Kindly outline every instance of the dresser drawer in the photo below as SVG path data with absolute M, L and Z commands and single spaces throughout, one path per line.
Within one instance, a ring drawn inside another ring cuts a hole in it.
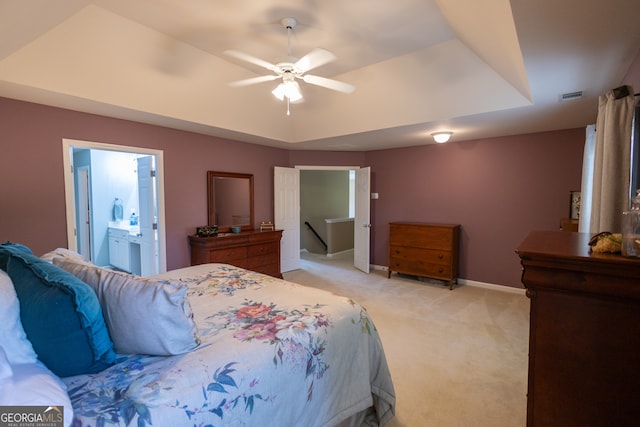
M 274 242 L 273 235 L 270 234 L 273 232 L 264 232 L 260 231 L 262 232 L 257 232 L 249 236 L 248 237 L 248 242 L 252 244 L 257 243 L 264 242 L 268 242 L 272 243 Z M 279 239 L 277 243 L 279 244 Z
M 268 264 L 270 265 L 265 265 L 253 268 L 251 269 L 254 271 L 264 274 L 279 278 L 282 278 L 282 275 L 280 271 L 279 265 L 275 264 Z
M 278 244 L 274 243 L 264 243 L 266 244 L 252 245 L 248 247 L 248 268 L 254 270 L 259 267 L 278 263 Z
M 263 266 L 271 264 L 278 264 L 278 259 L 277 254 L 273 253 L 268 254 L 260 255 L 247 258 L 248 263 L 249 269 L 255 269 L 256 267 Z
M 417 261 L 417 260 L 429 263 L 444 265 L 450 265 L 452 261 L 452 256 L 451 251 L 426 249 L 414 248 L 415 247 L 391 246 L 390 251 L 390 256 L 395 259 L 403 259 L 409 261 Z
M 264 243 L 260 244 L 252 245 L 248 247 L 248 257 L 256 257 L 274 254 L 278 253 L 279 243 L 271 242 L 269 243 Z
M 450 265 L 437 264 L 429 263 L 419 259 L 393 258 L 390 259 L 389 271 L 395 271 L 401 273 L 418 276 L 422 276 L 434 278 L 452 280 L 452 266 Z
M 248 258 L 247 261 L 248 263 L 246 268 L 251 270 L 258 271 L 262 268 L 266 268 L 268 266 L 277 266 L 277 261 L 274 257 L 270 256 L 264 256 L 262 257 L 258 257 Z
M 408 224 L 391 224 L 390 245 L 400 245 L 420 248 L 443 249 L 451 249 L 454 238 L 452 229 L 449 227 L 426 227 Z
M 222 263 L 230 263 L 239 260 L 246 259 L 247 255 L 247 247 L 233 247 L 235 248 L 219 249 L 209 251 L 209 262 Z
M 263 231 L 251 230 L 238 233 L 221 234 L 215 237 L 209 237 L 189 236 L 191 251 L 191 264 L 196 265 L 206 263 L 226 263 L 239 267 L 256 271 L 277 277 L 282 278 L 280 270 L 280 242 L 282 234 L 282 230 Z

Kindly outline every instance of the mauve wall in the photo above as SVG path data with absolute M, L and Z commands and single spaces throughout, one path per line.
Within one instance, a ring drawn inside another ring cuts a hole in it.
M 520 280 L 521 269 L 515 249 L 527 234 L 534 229 L 559 229 L 560 219 L 569 215 L 569 192 L 580 189 L 583 147 L 585 136 L 585 129 L 570 130 L 445 144 L 433 144 L 419 147 L 374 151 L 363 153 L 332 153 L 301 151 L 291 152 L 291 166 L 310 164 L 371 166 L 371 191 L 379 193 L 379 200 L 371 200 L 371 263 L 384 266 L 388 265 L 388 223 L 394 221 L 457 223 L 462 224 L 460 277 L 471 280 L 517 287 L 522 287 Z
M 379 200 L 372 200 L 372 222 L 375 239 L 373 258 L 376 264 L 387 265 L 388 252 L 388 223 L 394 221 L 411 221 L 461 224 L 461 240 L 460 277 L 476 281 L 519 287 L 521 270 L 515 249 L 529 232 L 536 229 L 559 230 L 560 218 L 569 216 L 569 193 L 573 190 L 580 190 L 582 157 L 585 129 L 570 130 L 473 141 L 431 145 L 421 147 L 367 152 L 366 163 L 372 167 L 373 192 L 379 192 Z
M 0 180 L 3 184 L 0 193 L 0 241 L 9 240 L 26 244 L 37 254 L 67 245 L 63 169 L 62 139 L 67 138 L 163 150 L 165 167 L 165 204 L 167 248 L 167 269 L 189 266 L 190 258 L 187 235 L 195 233 L 195 227 L 207 224 L 206 170 L 254 173 L 255 205 L 255 221 L 273 219 L 273 165 L 288 165 L 288 151 L 238 142 L 219 139 L 197 134 L 148 125 L 0 98 Z
M 463 225 L 461 277 L 471 280 L 520 287 L 520 268 L 514 250 L 525 235 L 532 229 L 557 229 L 560 218 L 568 214 L 568 191 L 579 189 L 584 130 L 580 129 L 477 141 L 369 152 L 315 152 L 275 149 L 169 129 L 0 98 L 0 178 L 3 184 L 0 196 L 0 239 L 26 243 L 38 254 L 66 244 L 64 190 L 62 166 L 62 137 L 164 150 L 166 220 L 168 269 L 179 268 L 189 265 L 189 250 L 186 236 L 193 233 L 196 226 L 206 224 L 206 170 L 253 173 L 255 178 L 255 206 L 256 222 L 273 218 L 273 167 L 303 165 L 348 166 L 372 166 L 372 191 L 380 193 L 380 199 L 372 202 L 372 264 L 387 265 L 388 222 L 398 220 L 455 222 Z
M 623 81 L 623 84 L 629 85 L 633 86 L 634 90 L 636 93 L 640 92 L 640 48 L 635 58 L 630 67 Z

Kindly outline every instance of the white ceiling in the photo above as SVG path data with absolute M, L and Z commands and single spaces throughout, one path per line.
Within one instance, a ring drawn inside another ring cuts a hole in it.
M 21 0 L 0 0 L 0 96 L 18 99 L 289 149 L 367 150 L 430 144 L 430 133 L 440 130 L 454 131 L 453 141 L 580 127 L 595 121 L 598 95 L 620 85 L 640 46 L 640 2 L 624 0 L 239 0 Z M 277 81 L 233 89 L 227 83 L 270 73 L 224 54 L 225 50 L 236 49 L 272 63 L 287 55 L 287 33 L 279 21 L 288 16 L 298 20 L 291 41 L 292 55 L 300 57 L 319 46 L 333 52 L 338 60 L 315 69 L 311 73 L 356 85 L 356 91 L 348 95 L 301 82 L 304 102 L 291 105 L 291 116 L 286 116 L 286 105 L 270 95 Z M 559 102 L 561 93 L 584 91 L 582 99 Z

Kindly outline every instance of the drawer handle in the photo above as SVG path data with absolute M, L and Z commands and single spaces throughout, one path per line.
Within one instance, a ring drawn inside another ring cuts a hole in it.
M 441 254 L 439 254 L 438 257 L 439 259 L 443 259 L 443 255 Z
M 443 269 L 441 268 L 439 268 L 438 272 L 441 273 L 443 272 Z

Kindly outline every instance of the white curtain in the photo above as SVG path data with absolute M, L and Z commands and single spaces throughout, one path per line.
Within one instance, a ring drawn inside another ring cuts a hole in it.
M 621 232 L 622 226 L 622 213 L 629 208 L 632 124 L 634 109 L 634 100 L 633 89 L 629 86 L 624 86 L 610 91 L 599 97 L 599 105 L 596 126 L 596 138 L 593 164 L 592 189 L 586 197 L 591 196 L 589 226 L 589 233 L 596 233 L 604 231 Z M 582 193 L 583 213 L 586 193 Z M 581 214 L 581 222 L 588 220 Z
M 586 131 L 582 173 L 581 196 L 579 215 L 579 232 L 586 233 L 590 233 L 590 225 L 593 185 L 593 175 L 596 140 L 596 124 L 587 126 Z

